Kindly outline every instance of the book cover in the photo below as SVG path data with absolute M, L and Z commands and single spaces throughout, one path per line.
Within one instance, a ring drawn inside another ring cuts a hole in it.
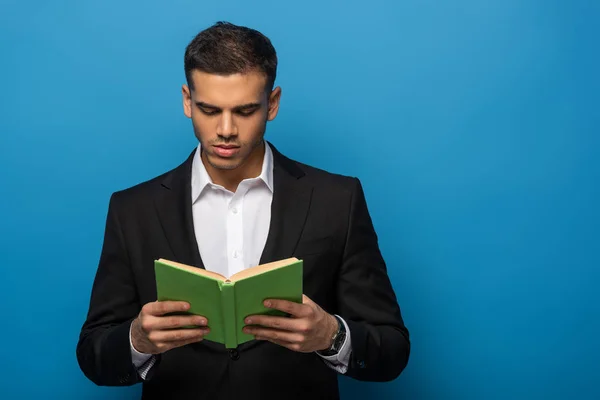
M 233 275 L 229 279 L 219 274 L 199 268 L 163 259 L 154 261 L 158 301 L 172 300 L 190 302 L 190 308 L 187 313 L 206 317 L 211 331 L 204 339 L 224 344 L 226 348 L 234 348 L 241 344 L 254 339 L 252 335 L 245 334 L 242 330 L 245 325 L 244 320 L 247 316 L 256 314 L 283 315 L 281 311 L 265 308 L 263 302 L 266 298 L 282 299 L 301 303 L 303 290 L 302 284 L 303 270 L 303 261 L 296 258 L 286 259 L 250 268 Z

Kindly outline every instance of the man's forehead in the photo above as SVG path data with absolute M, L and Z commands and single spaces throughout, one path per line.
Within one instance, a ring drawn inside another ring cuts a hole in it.
M 193 81 L 193 93 L 194 101 L 200 101 L 222 107 L 233 107 L 243 104 L 259 102 L 265 98 L 265 90 L 266 78 L 263 73 L 257 72 L 239 73 L 227 75 L 213 74 L 197 70 L 194 70 L 191 77 Z

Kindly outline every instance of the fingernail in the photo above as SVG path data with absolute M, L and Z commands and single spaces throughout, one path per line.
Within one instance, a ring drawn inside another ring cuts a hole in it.
M 183 310 L 188 310 L 190 306 L 188 303 L 184 303 L 186 304 L 183 304 Z
M 267 301 L 264 302 L 265 307 L 271 307 L 271 302 L 267 300 Z
M 246 324 L 252 324 L 252 320 L 249 318 L 248 317 L 245 321 Z

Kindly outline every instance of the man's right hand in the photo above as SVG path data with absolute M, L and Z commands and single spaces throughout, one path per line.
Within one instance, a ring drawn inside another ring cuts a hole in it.
M 192 343 L 201 341 L 209 331 L 206 318 L 201 316 L 191 315 L 164 315 L 169 313 L 187 311 L 189 308 L 189 304 L 185 302 L 175 301 L 160 301 L 145 304 L 137 318 L 133 322 L 131 328 L 131 338 L 133 346 L 139 353 L 154 354 L 160 354 L 177 347 Z M 189 325 L 198 326 L 198 328 L 181 328 Z

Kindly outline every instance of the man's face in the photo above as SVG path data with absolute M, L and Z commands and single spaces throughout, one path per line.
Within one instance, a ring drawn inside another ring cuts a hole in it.
M 277 115 L 281 88 L 277 88 L 269 94 L 265 89 L 266 77 L 261 72 L 251 72 L 243 74 L 215 75 L 196 70 L 192 72 L 193 90 L 184 85 L 182 89 L 184 110 L 185 115 L 192 120 L 195 135 L 201 143 L 203 160 L 216 170 L 231 170 L 246 166 L 262 154 L 262 144 L 267 122 L 274 119 Z

